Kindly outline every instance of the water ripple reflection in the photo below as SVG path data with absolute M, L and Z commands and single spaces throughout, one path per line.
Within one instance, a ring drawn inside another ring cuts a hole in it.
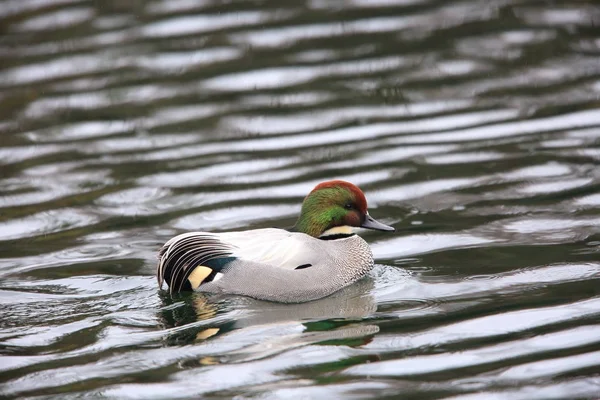
M 92 2 L 77 0 L 5 0 L 0 8 L 0 134 L 0 397 L 62 399 L 89 397 L 127 398 L 254 397 L 269 399 L 293 398 L 540 399 L 598 397 L 600 289 L 600 182 L 599 35 L 600 7 L 592 0 L 565 3 L 513 0 L 478 2 L 427 0 L 377 0 L 277 2 L 167 0 Z M 227 230 L 292 226 L 304 195 L 317 183 L 332 178 L 354 181 L 366 191 L 372 215 L 398 229 L 395 235 L 366 232 L 378 264 L 366 279 L 327 298 L 301 305 L 283 305 L 230 296 L 172 295 L 158 291 L 154 275 L 157 249 L 169 237 L 188 230 Z

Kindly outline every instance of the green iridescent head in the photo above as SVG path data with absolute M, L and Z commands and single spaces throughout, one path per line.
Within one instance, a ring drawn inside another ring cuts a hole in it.
M 394 231 L 394 228 L 376 221 L 368 214 L 366 198 L 361 190 L 356 186 L 348 182 L 339 180 L 332 180 L 317 185 L 303 201 L 301 212 L 294 229 L 314 237 L 323 237 L 337 235 L 347 235 L 353 233 L 353 228 L 364 228 L 385 231 Z

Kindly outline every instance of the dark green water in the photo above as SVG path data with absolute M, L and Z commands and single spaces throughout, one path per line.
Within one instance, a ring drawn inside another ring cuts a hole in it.
M 254 1 L 166 0 L 146 1 L 8 0 L 0 3 L 0 398 L 166 398 L 355 399 L 372 398 L 429 399 L 600 399 L 600 4 L 595 1 L 451 0 Z M 374 217 L 397 228 L 397 234 L 366 233 L 378 264 L 369 277 L 331 297 L 303 305 L 281 305 L 240 298 L 216 298 L 193 294 L 170 296 L 156 290 L 156 249 L 171 236 L 189 230 L 233 230 L 292 225 L 304 195 L 318 182 L 333 178 L 348 179 L 364 188 Z

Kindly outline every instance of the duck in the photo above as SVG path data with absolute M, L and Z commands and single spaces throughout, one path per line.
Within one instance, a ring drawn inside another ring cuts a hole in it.
M 284 303 L 301 303 L 326 297 L 364 277 L 374 267 L 374 259 L 369 244 L 357 234 L 364 229 L 393 232 L 395 228 L 375 220 L 368 212 L 366 198 L 362 190 L 352 183 L 340 179 L 319 183 L 303 200 L 299 217 L 292 229 L 267 228 L 230 232 L 189 232 L 178 235 L 167 241 L 158 252 L 157 280 L 160 290 L 166 282 L 171 294 L 186 291 L 245 296 L 260 300 Z

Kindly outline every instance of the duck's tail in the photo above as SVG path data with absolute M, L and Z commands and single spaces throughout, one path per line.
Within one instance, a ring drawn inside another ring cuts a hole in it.
M 179 235 L 166 242 L 159 252 L 158 256 L 159 260 L 157 270 L 157 278 L 160 289 L 165 281 L 169 288 L 170 293 L 196 289 L 200 284 L 212 281 L 223 266 L 232 259 L 232 246 L 222 242 L 217 235 L 203 232 L 192 232 Z

